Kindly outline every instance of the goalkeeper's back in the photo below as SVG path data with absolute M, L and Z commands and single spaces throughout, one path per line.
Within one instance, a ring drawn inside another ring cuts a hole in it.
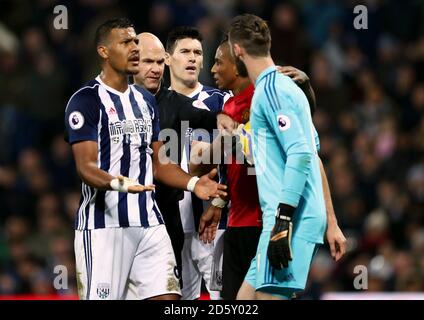
M 253 141 L 253 153 L 256 169 L 260 203 L 263 213 L 263 225 L 264 231 L 271 230 L 275 222 L 275 212 L 279 203 L 285 203 L 297 207 L 294 217 L 294 235 L 315 243 L 322 243 L 326 225 L 326 219 L 321 177 L 316 147 L 315 134 L 315 129 L 312 122 L 309 105 L 306 97 L 300 88 L 288 77 L 277 72 L 274 65 L 263 71 L 256 80 L 250 121 L 251 121 Z

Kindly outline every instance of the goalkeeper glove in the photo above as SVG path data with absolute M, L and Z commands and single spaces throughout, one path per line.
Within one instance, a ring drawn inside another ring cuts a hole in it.
M 278 270 L 282 269 L 282 267 L 287 268 L 289 263 L 292 259 L 291 243 L 292 231 L 292 218 L 295 208 L 285 204 L 280 203 L 276 212 L 276 221 L 274 226 L 272 230 L 267 253 L 268 258 L 272 267 Z

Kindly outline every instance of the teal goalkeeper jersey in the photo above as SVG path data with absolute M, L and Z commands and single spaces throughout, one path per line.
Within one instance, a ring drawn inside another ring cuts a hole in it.
M 319 163 L 317 152 L 317 135 L 312 122 L 308 100 L 300 88 L 288 77 L 277 72 L 274 65 L 263 71 L 256 80 L 250 118 L 252 130 L 253 154 L 255 165 L 260 203 L 263 214 L 263 228 L 265 232 L 271 230 L 275 223 L 275 212 L 280 202 L 296 207 L 293 219 L 293 236 L 299 237 L 311 242 L 322 243 L 326 227 L 326 214 Z

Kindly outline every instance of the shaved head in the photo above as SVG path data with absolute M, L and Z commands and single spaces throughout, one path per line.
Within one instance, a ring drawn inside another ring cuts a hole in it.
M 153 34 L 152 33 L 144 32 L 145 33 L 141 33 L 136 37 L 140 40 L 139 41 L 140 50 L 163 50 L 164 53 L 165 51 L 164 47 L 163 45 L 159 38 Z
M 156 94 L 160 88 L 161 81 L 163 76 L 165 64 L 165 50 L 161 41 L 154 34 L 148 33 L 142 33 L 137 36 L 139 40 L 140 58 L 140 72 L 133 78 L 136 84 L 145 88 L 153 94 Z

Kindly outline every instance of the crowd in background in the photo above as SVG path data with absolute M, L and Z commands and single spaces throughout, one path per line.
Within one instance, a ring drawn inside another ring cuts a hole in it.
M 210 71 L 217 46 L 230 18 L 240 13 L 253 13 L 267 20 L 272 33 L 272 56 L 277 64 L 292 65 L 308 73 L 317 98 L 317 109 L 313 120 L 320 136 L 322 158 L 328 174 L 335 210 L 340 225 L 348 240 L 348 253 L 339 264 L 334 263 L 325 246 L 319 251 L 311 269 L 308 287 L 302 299 L 320 298 L 324 292 L 341 291 L 354 291 L 355 266 L 362 265 L 368 268 L 368 291 L 424 292 L 424 2 L 409 0 L 398 1 L 310 0 L 276 1 L 270 0 L 184 0 L 162 1 L 70 0 L 63 1 L 43 0 L 0 1 L 0 295 L 21 294 L 45 294 L 76 295 L 73 243 L 73 223 L 80 196 L 80 182 L 75 170 L 71 150 L 64 140 L 64 109 L 71 94 L 99 72 L 93 38 L 96 27 L 105 19 L 116 16 L 126 16 L 134 21 L 137 31 L 151 31 L 165 43 L 169 30 L 178 25 L 190 25 L 198 27 L 203 36 L 204 64 L 200 77 L 202 84 L 214 85 Z M 65 5 L 68 12 L 68 30 L 55 30 L 53 8 L 59 4 Z M 355 30 L 353 21 L 356 16 L 353 9 L 357 4 L 365 4 L 368 10 L 368 29 Z M 56 265 L 66 265 L 68 273 L 68 289 L 53 288 Z

